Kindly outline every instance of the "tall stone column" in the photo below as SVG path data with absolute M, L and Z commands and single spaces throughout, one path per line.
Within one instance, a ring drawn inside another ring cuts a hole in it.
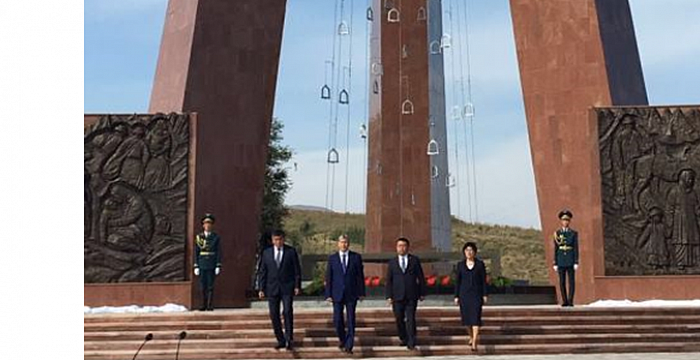
M 199 115 L 196 136 L 195 192 L 192 198 L 195 214 L 214 213 L 217 219 L 216 230 L 222 237 L 223 270 L 216 280 L 215 306 L 242 306 L 246 304 L 245 291 L 250 285 L 256 250 L 265 166 L 277 76 L 286 0 L 169 0 L 149 112 L 195 112 Z M 198 300 L 198 285 L 193 285 L 194 300 Z M 198 231 L 200 224 L 196 221 L 191 226 Z
M 440 51 L 431 53 L 429 44 L 435 41 L 439 44 L 442 34 L 440 0 L 412 0 L 394 1 L 374 0 L 372 7 L 373 16 L 371 42 L 369 140 L 366 252 L 393 252 L 396 237 L 405 236 L 411 240 L 413 250 L 420 251 L 436 250 L 448 252 L 451 248 L 446 136 L 443 59 Z
M 577 303 L 595 300 L 595 277 L 604 275 L 603 245 L 603 231 L 597 119 L 588 115 L 592 107 L 623 105 L 644 105 L 648 103 L 628 0 L 511 0 L 510 4 L 535 177 L 540 214 L 544 235 L 547 264 L 553 264 L 553 244 L 552 235 L 559 225 L 557 214 L 561 208 L 571 209 L 574 214 L 572 226 L 580 231 L 580 268 L 577 273 L 576 298 Z M 553 284 L 558 282 L 556 274 L 550 268 L 550 279 Z

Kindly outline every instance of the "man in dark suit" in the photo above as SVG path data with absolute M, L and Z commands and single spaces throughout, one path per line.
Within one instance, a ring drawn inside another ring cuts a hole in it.
M 553 267 L 554 271 L 558 272 L 560 283 L 560 291 L 563 302 L 561 306 L 568 307 L 572 307 L 574 303 L 575 279 L 575 272 L 578 268 L 578 233 L 569 227 L 573 215 L 571 211 L 567 210 L 563 210 L 558 215 L 562 226 L 554 234 L 554 262 Z M 567 277 L 569 284 L 569 290 L 567 295 L 566 282 Z
M 388 302 L 392 307 L 395 318 L 399 336 L 401 342 L 401 346 L 406 346 L 410 350 L 414 350 L 416 342 L 416 327 L 415 316 L 418 300 L 423 301 L 426 290 L 424 274 L 419 258 L 408 253 L 411 242 L 407 239 L 402 237 L 396 240 L 396 245 L 397 257 L 393 258 L 389 261 L 386 279 L 386 297 Z
M 220 236 L 212 231 L 215 219 L 213 215 L 206 213 L 202 220 L 203 231 L 195 236 L 194 257 L 194 274 L 200 278 L 200 288 L 202 292 L 202 304 L 199 311 L 213 311 L 213 296 L 215 276 L 220 273 L 221 265 Z
M 301 270 L 298 256 L 296 250 L 292 247 L 284 244 L 285 240 L 285 233 L 280 230 L 275 230 L 272 235 L 273 246 L 264 250 L 262 256 L 259 269 L 258 294 L 260 299 L 268 297 L 269 314 L 278 344 L 274 348 L 278 350 L 286 347 L 287 350 L 293 350 L 293 297 L 300 294 L 301 284 Z M 280 302 L 283 302 L 283 312 L 285 329 L 283 334 L 280 318 Z
M 361 255 L 349 250 L 349 240 L 347 235 L 341 235 L 338 240 L 338 252 L 329 256 L 325 279 L 325 296 L 327 301 L 332 303 L 334 311 L 333 319 L 339 341 L 338 347 L 344 352 L 351 354 L 354 344 L 356 318 L 355 316 L 357 301 L 363 299 L 365 295 L 364 273 Z M 344 308 L 347 312 L 347 330 L 343 313 Z

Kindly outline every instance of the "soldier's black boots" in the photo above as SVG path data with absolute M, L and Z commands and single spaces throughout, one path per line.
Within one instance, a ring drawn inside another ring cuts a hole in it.
M 204 291 L 202 293 L 202 303 L 199 309 L 199 311 L 206 311 L 207 309 L 208 300 L 207 293 L 208 292 Z
M 213 290 L 212 290 L 208 292 L 206 298 L 207 302 L 206 303 L 206 310 L 209 311 L 213 311 Z

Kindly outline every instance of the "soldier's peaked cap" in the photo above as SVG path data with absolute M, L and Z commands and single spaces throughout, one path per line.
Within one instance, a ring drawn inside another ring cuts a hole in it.
M 202 223 L 207 222 L 207 221 L 213 223 L 215 222 L 215 218 L 212 214 L 208 213 L 204 215 L 201 220 Z
M 568 220 L 574 217 L 571 211 L 569 210 L 563 210 L 559 212 L 558 217 L 560 219 L 566 219 Z

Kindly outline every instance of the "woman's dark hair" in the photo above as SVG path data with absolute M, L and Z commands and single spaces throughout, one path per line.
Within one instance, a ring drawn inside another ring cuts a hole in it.
M 478 251 L 476 243 L 472 242 L 466 242 L 463 247 L 462 249 L 462 253 L 464 253 L 467 248 L 470 247 L 471 247 L 476 254 Z

